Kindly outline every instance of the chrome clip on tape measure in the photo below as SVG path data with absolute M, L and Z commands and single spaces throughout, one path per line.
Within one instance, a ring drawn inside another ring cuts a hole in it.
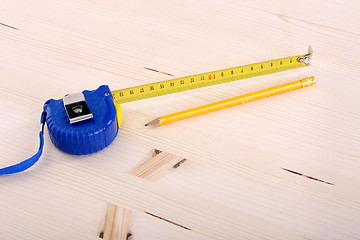
M 94 153 L 101 150 L 110 145 L 117 135 L 122 119 L 122 112 L 120 104 L 133 101 L 199 88 L 232 81 L 308 66 L 310 65 L 310 59 L 313 52 L 310 46 L 307 54 L 268 61 L 252 64 L 216 71 L 158 82 L 143 85 L 110 92 L 108 85 L 102 85 L 97 89 L 92 91 L 86 90 L 81 93 L 67 95 L 63 98 L 57 100 L 51 99 L 45 102 L 42 115 L 41 114 L 40 144 L 38 152 L 30 158 L 18 164 L 0 169 L 0 175 L 16 173 L 23 171 L 35 164 L 41 155 L 44 141 L 43 136 L 44 123 L 46 122 L 51 140 L 58 149 L 70 154 L 80 155 Z

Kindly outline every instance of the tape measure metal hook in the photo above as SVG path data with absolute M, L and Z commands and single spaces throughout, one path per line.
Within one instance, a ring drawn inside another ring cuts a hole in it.
M 309 45 L 308 48 L 308 54 L 306 54 L 302 56 L 298 57 L 297 61 L 299 62 L 303 62 L 308 66 L 312 65 L 311 64 L 311 59 L 313 52 L 311 45 Z

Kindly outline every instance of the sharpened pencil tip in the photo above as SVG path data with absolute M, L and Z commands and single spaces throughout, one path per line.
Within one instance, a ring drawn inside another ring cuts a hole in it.
M 160 125 L 160 118 L 157 118 L 151 121 L 144 125 L 147 126 L 156 126 Z

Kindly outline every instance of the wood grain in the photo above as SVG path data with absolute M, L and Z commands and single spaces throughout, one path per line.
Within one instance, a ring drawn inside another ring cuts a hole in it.
M 13 1 L 3 0 L 0 9 L 0 92 L 0 151 L 2 155 L 0 168 L 18 162 L 32 155 L 37 149 L 39 119 L 43 103 L 50 98 L 58 99 L 67 94 L 95 88 L 106 83 L 114 90 L 156 81 L 305 53 L 309 44 L 314 48 L 314 56 L 311 67 L 135 102 L 123 104 L 124 120 L 116 140 L 108 147 L 99 153 L 83 156 L 73 156 L 61 152 L 53 146 L 46 132 L 44 152 L 40 161 L 25 173 L 0 177 L 0 219 L 1 239 L 98 239 L 103 227 L 107 203 L 131 210 L 130 228 L 137 233 L 135 240 L 173 239 L 359 239 L 360 199 L 360 178 L 358 172 L 360 165 L 359 89 L 360 61 L 360 4 L 353 1 L 203 1 L 91 1 L 47 0 Z M 313 75 L 318 80 L 315 86 L 230 108 L 156 128 L 146 129 L 143 124 L 157 117 Z M 188 158 L 190 162 L 152 183 L 127 174 L 147 159 L 153 147 Z M 148 212 L 191 229 L 187 230 L 143 213 Z
M 182 157 L 177 156 L 155 149 L 152 158 L 143 163 L 139 166 L 130 171 L 129 174 L 150 181 L 154 181 L 162 175 L 171 168 L 176 168 L 186 160 Z M 133 234 L 129 228 L 131 212 L 130 210 L 125 208 L 121 208 L 114 204 L 108 203 L 107 206 L 105 226 L 102 236 L 105 240 L 129 240 L 133 238 Z M 183 228 L 190 230 L 190 229 L 152 214 L 147 212 L 145 213 Z

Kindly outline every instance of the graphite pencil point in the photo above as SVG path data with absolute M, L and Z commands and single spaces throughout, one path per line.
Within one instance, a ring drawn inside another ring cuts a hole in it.
M 157 126 L 161 124 L 160 122 L 160 118 L 157 118 L 151 121 L 144 125 L 147 126 Z

